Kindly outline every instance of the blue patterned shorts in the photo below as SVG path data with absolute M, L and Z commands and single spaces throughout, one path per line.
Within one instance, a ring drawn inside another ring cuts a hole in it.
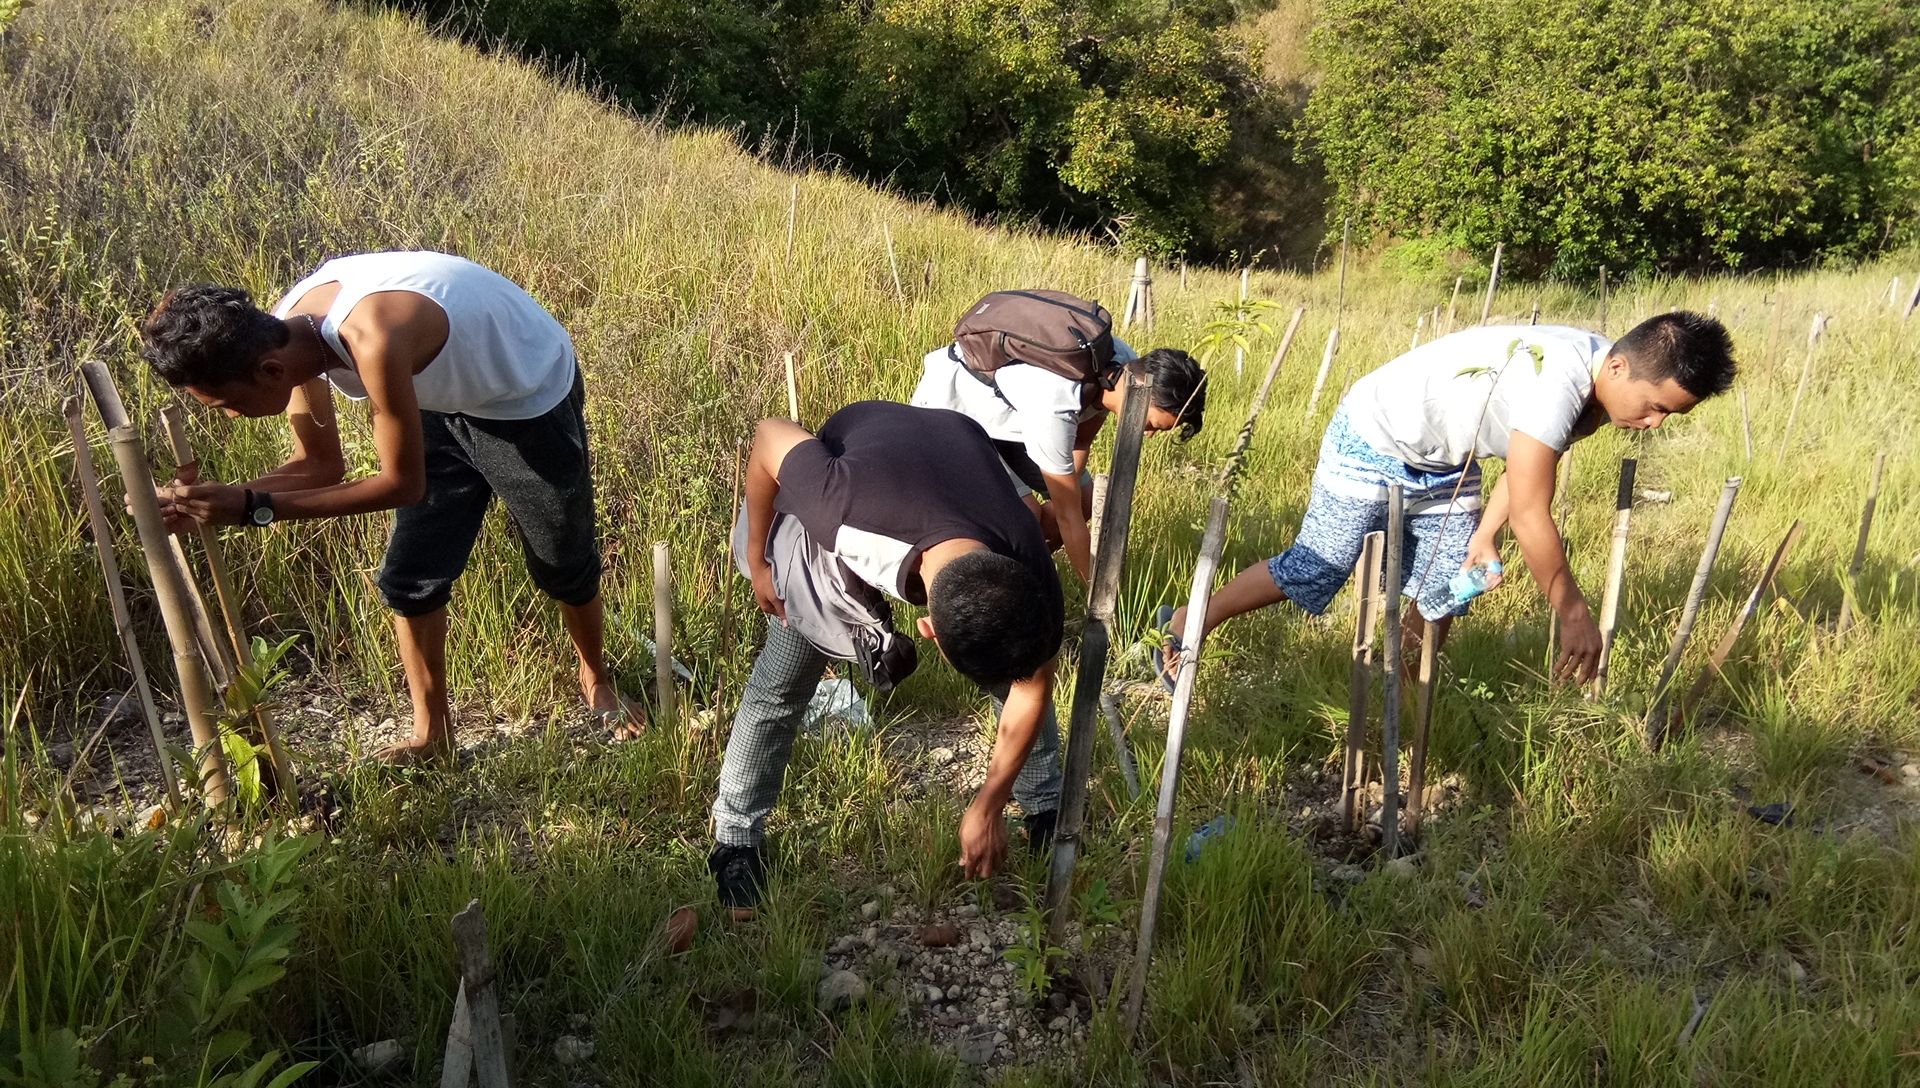
M 1269 560 L 1268 571 L 1282 593 L 1310 614 L 1321 615 L 1355 570 L 1367 533 L 1386 530 L 1388 484 L 1403 484 L 1406 532 L 1403 595 L 1416 601 L 1423 616 L 1430 620 L 1466 613 L 1468 607 L 1454 605 L 1447 583 L 1465 561 L 1472 536 L 1479 524 L 1481 475 L 1477 464 L 1449 472 L 1427 472 L 1376 451 L 1351 429 L 1344 406 L 1335 412 L 1323 439 L 1308 506 L 1298 536 L 1285 552 Z

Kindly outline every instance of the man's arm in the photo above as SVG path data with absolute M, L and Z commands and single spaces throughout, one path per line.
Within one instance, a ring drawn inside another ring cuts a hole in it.
M 1516 431 L 1511 438 L 1503 483 L 1507 483 L 1507 519 L 1533 577 L 1562 621 L 1562 652 L 1555 666 L 1555 676 L 1586 682 L 1597 672 L 1601 638 L 1588 604 L 1574 580 L 1566 560 L 1564 542 L 1550 514 L 1558 452 L 1529 435 Z
M 1042 472 L 1048 492 L 1049 503 L 1062 544 L 1070 562 L 1083 583 L 1091 583 L 1091 542 L 1089 526 L 1084 511 L 1085 499 L 1082 492 L 1082 482 L 1078 475 L 1065 476 Z
M 286 462 L 264 475 L 240 485 L 258 491 L 283 492 L 318 489 L 341 483 L 345 474 L 345 462 L 329 383 L 323 378 L 316 378 L 296 388 L 288 404 L 287 413 L 293 437 L 292 453 Z
M 1040 724 L 1051 703 L 1054 680 L 1054 662 L 1050 662 L 1031 677 L 1012 684 L 1003 703 L 985 781 L 963 815 L 960 828 L 961 864 L 968 878 L 992 876 L 1003 863 L 1008 845 L 1002 814 L 1012 794 L 1013 785 L 1033 745 Z
M 1509 520 L 1509 497 L 1507 473 L 1503 472 L 1486 498 L 1479 525 L 1470 539 L 1468 552 L 1460 569 L 1464 570 L 1500 560 L 1500 533 Z
M 771 568 L 766 557 L 766 544 L 779 488 L 779 473 L 788 453 L 796 446 L 814 437 L 803 428 L 785 419 L 767 418 L 758 424 L 748 462 L 744 487 L 748 526 L 747 535 L 747 565 L 752 577 L 756 600 L 763 611 L 784 621 L 784 606 L 774 589 Z

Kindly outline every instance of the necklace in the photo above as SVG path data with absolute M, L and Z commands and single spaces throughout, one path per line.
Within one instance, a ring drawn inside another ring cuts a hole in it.
M 310 329 L 321 348 L 323 356 L 331 360 L 338 355 L 322 334 L 312 314 L 303 314 L 309 325 Z

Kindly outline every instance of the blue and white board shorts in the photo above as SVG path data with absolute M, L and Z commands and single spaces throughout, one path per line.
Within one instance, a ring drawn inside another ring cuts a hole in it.
M 1447 584 L 1466 559 L 1471 539 L 1480 522 L 1481 474 L 1477 463 L 1446 472 L 1428 472 L 1378 452 L 1352 430 L 1344 405 L 1333 415 L 1323 438 L 1309 503 L 1299 532 L 1289 549 L 1268 561 L 1268 572 L 1283 593 L 1307 612 L 1320 616 L 1355 570 L 1367 533 L 1386 530 L 1388 485 L 1398 481 L 1403 487 L 1406 532 L 1403 595 L 1414 600 L 1429 621 L 1467 613 L 1467 605 L 1455 605 Z

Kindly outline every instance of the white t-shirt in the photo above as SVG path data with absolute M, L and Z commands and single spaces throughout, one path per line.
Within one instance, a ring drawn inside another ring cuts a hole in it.
M 946 345 L 924 356 L 922 377 L 910 400 L 913 406 L 954 410 L 979 422 L 992 439 L 1022 443 L 1028 455 L 1043 473 L 1072 476 L 1074 447 L 1079 424 L 1105 411 L 1099 404 L 1084 405 L 1082 384 L 1033 365 L 1015 363 L 993 372 L 994 385 L 982 381 L 964 366 L 958 345 Z M 1115 362 L 1128 362 L 1138 357 L 1132 347 L 1115 338 Z
M 534 419 L 555 407 L 570 394 L 575 368 L 574 348 L 566 330 L 522 288 L 492 270 L 463 258 L 427 251 L 366 253 L 329 260 L 289 290 L 272 311 L 283 318 L 294 304 L 315 287 L 338 281 L 340 288 L 326 315 L 315 322 L 320 333 L 341 358 L 350 358 L 338 328 L 366 295 L 385 291 L 408 290 L 434 300 L 448 315 L 448 338 L 440 353 L 414 376 L 415 393 L 420 409 L 500 420 Z M 344 365 L 326 371 L 327 380 L 350 399 L 366 399 L 367 393 L 359 374 Z
M 1358 380 L 1342 401 L 1353 430 L 1375 450 L 1417 468 L 1435 471 L 1460 468 L 1470 458 L 1507 456 L 1510 435 L 1516 430 L 1564 452 L 1593 389 L 1593 372 L 1606 357 L 1613 342 L 1595 333 L 1566 326 L 1485 326 L 1453 333 L 1411 350 Z

